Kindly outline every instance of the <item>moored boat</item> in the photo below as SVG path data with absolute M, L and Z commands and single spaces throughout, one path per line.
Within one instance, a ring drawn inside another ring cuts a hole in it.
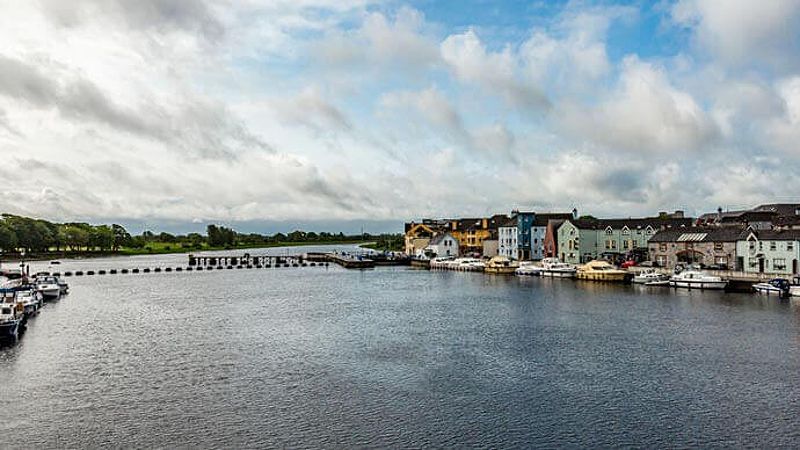
M 577 268 L 570 264 L 562 262 L 557 258 L 546 258 L 541 261 L 542 268 L 540 274 L 542 276 L 548 277 L 569 278 L 573 278 L 577 272 Z
M 504 256 L 494 256 L 487 262 L 484 269 L 486 273 L 499 274 L 514 274 L 516 270 L 519 266 L 516 262 Z
M 648 286 L 668 286 L 670 282 L 670 276 L 666 274 L 659 273 L 653 269 L 646 269 L 633 277 L 632 282 L 636 284 L 642 284 Z
M 720 290 L 726 288 L 727 282 L 720 277 L 710 275 L 701 271 L 695 270 L 686 270 L 674 275 L 670 279 L 670 285 L 677 288 L 698 289 L 709 289 Z
M 49 276 L 37 276 L 35 280 L 35 288 L 45 300 L 56 300 L 60 298 L 62 289 L 56 277 L 47 275 Z
M 18 307 L 16 303 L 2 303 L 0 306 L 0 339 L 11 339 L 15 340 L 18 338 L 24 315 L 22 308 Z
M 586 280 L 612 282 L 623 282 L 628 274 L 627 271 L 619 269 L 606 261 L 594 260 L 578 268 L 576 274 L 576 278 L 582 280 Z
M 538 276 L 542 270 L 542 267 L 530 261 L 522 261 L 519 265 L 515 272 L 518 275 Z
M 757 283 L 753 285 L 753 288 L 756 293 L 767 295 L 788 296 L 791 292 L 791 285 L 789 280 L 781 278 L 775 278 L 766 282 Z

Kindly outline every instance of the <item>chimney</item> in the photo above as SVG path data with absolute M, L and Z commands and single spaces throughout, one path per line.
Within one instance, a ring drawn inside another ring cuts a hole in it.
M 675 210 L 674 215 L 673 213 L 673 218 L 684 218 L 685 216 L 685 215 L 683 210 Z
M 573 219 L 577 219 L 578 217 L 578 212 L 577 208 L 573 208 L 572 213 L 572 217 Z

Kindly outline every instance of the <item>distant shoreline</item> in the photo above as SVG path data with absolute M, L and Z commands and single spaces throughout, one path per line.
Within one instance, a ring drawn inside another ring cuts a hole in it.
M 0 264 L 10 264 L 33 261 L 42 261 L 66 259 L 87 259 L 120 256 L 158 255 L 177 254 L 187 254 L 214 251 L 234 251 L 258 248 L 293 247 L 304 246 L 352 245 L 366 248 L 375 241 L 353 240 L 343 240 L 339 241 L 303 241 L 281 242 L 228 247 L 176 248 L 159 247 L 148 250 L 144 248 L 139 249 L 127 248 L 117 251 L 83 251 L 77 252 L 67 251 L 33 255 L 22 257 L 17 254 L 7 256 L 0 256 Z

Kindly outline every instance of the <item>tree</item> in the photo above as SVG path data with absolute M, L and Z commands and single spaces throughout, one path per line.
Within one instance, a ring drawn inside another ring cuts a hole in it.
M 17 239 L 16 235 L 12 229 L 4 223 L 0 223 L 0 248 L 4 251 L 12 251 L 16 249 L 17 245 Z
M 101 225 L 93 228 L 89 235 L 89 245 L 94 248 L 98 248 L 103 251 L 112 249 L 114 242 L 114 234 L 111 228 L 106 225 Z
M 113 250 L 118 250 L 122 247 L 131 247 L 132 238 L 126 229 L 122 226 L 117 224 L 113 224 L 111 228 L 114 235 L 114 241 Z
M 89 245 L 89 233 L 81 227 L 74 225 L 65 225 L 63 231 L 65 238 L 65 243 L 73 250 L 78 250 Z

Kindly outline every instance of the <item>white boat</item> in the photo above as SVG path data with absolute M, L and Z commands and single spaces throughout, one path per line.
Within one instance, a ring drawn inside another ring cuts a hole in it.
M 634 276 L 632 280 L 633 284 L 642 284 L 648 286 L 668 286 L 670 283 L 670 276 L 668 275 L 656 272 L 654 269 L 647 269 Z
M 483 270 L 484 266 L 484 262 L 476 258 L 466 257 L 457 259 L 453 262 L 456 263 L 453 268 L 456 270 L 467 271 L 474 271 Z
M 56 277 L 50 276 L 37 276 L 35 280 L 35 288 L 45 300 L 52 300 L 59 299 L 61 294 L 61 287 Z
M 675 275 L 670 278 L 670 285 L 677 288 L 700 289 L 711 289 L 720 290 L 725 288 L 728 282 L 724 280 L 721 277 L 709 275 L 701 271 L 693 270 L 686 270 Z
M 537 265 L 533 262 L 529 261 L 520 262 L 520 266 L 516 269 L 515 273 L 518 275 L 522 275 L 537 276 L 541 274 L 542 268 L 541 266 Z
M 570 264 L 562 262 L 557 258 L 546 258 L 541 261 L 541 267 L 540 276 L 550 277 L 571 278 L 575 277 L 577 271 L 576 267 Z
M 791 291 L 791 287 L 789 280 L 781 278 L 776 278 L 766 282 L 757 283 L 753 285 L 753 288 L 756 293 L 768 295 L 776 295 L 780 296 L 785 295 L 790 295 Z

